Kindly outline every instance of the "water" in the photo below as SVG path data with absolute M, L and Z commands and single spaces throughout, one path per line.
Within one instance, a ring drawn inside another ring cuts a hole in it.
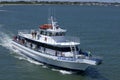
M 120 53 L 120 7 L 106 6 L 75 6 L 67 5 L 69 6 L 62 5 L 64 6 L 58 5 L 52 5 L 54 6 L 48 5 L 18 5 L 20 6 L 15 5 L 11 6 L 4 6 L 0 7 L 0 80 L 52 80 L 120 80 L 119 73 L 120 75 L 120 67 L 119 69 L 120 63 L 120 57 L 119 59 Z M 52 68 L 47 68 L 49 67 L 41 63 L 36 62 L 22 55 L 18 55 L 21 53 L 18 51 L 12 50 L 11 47 L 10 42 L 12 38 L 10 38 L 16 34 L 18 30 L 29 29 L 34 29 L 38 28 L 41 24 L 43 24 L 47 22 L 48 14 L 48 12 L 50 8 L 54 8 L 55 10 L 55 15 L 57 20 L 63 29 L 64 28 L 68 30 L 67 36 L 75 36 L 80 38 L 81 45 L 80 47 L 84 50 L 91 51 L 94 55 L 98 55 L 102 57 L 103 59 L 103 64 L 99 66 L 94 67 L 90 67 L 84 72 L 78 73 L 61 70 L 56 69 Z

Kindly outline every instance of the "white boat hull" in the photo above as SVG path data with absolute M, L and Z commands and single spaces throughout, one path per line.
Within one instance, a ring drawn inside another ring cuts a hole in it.
M 82 71 L 80 70 L 84 71 L 89 65 L 84 63 L 79 63 L 72 61 L 68 62 L 70 61 L 64 61 L 58 60 L 58 57 L 54 58 L 54 59 L 50 57 L 50 55 L 45 54 L 31 49 L 26 47 L 22 45 L 17 43 L 18 42 L 12 41 L 12 47 L 13 47 L 21 52 L 21 54 L 27 55 L 26 56 L 31 58 L 39 62 L 40 62 L 50 65 L 60 68 L 68 70 L 76 70 L 80 71 L 78 70 Z M 49 55 L 49 59 L 48 57 Z

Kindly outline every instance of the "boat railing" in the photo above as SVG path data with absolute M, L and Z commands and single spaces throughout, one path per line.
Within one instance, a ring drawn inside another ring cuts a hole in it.
M 20 30 L 19 29 L 18 34 L 27 34 L 31 32 L 28 30 Z
M 102 57 L 93 55 L 91 56 L 79 55 L 77 55 L 77 58 L 80 59 L 84 59 L 93 60 L 98 59 L 102 59 Z

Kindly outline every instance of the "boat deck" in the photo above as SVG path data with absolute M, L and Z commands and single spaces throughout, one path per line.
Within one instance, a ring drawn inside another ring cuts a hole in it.
M 35 37 L 34 38 L 31 34 L 27 33 L 21 33 L 23 32 L 19 33 L 19 35 L 28 39 L 32 40 L 43 43 L 51 45 L 60 46 L 73 46 L 81 44 L 78 42 L 71 41 L 65 40 L 65 39 L 61 41 L 57 41 L 57 37 L 53 36 L 55 37 L 51 37 L 42 35 L 38 35 Z M 64 38 L 63 36 L 62 38 Z M 48 40 L 45 40 L 46 39 Z

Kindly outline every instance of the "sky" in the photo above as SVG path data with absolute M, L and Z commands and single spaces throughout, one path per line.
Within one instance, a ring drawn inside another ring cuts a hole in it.
M 0 0 L 1 1 L 68 1 L 75 2 L 73 1 L 84 2 L 119 2 L 120 4 L 120 0 Z

